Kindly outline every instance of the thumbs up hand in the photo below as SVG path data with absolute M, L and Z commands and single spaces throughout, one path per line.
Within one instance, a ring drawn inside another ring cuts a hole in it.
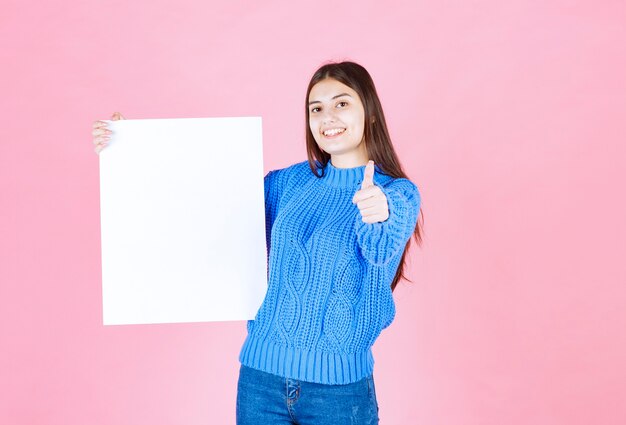
M 358 206 L 363 222 L 369 223 L 384 222 L 389 216 L 389 214 L 387 198 L 381 189 L 373 183 L 374 171 L 374 162 L 370 160 L 365 168 L 364 177 L 362 184 L 361 189 L 356 192 L 351 202 Z

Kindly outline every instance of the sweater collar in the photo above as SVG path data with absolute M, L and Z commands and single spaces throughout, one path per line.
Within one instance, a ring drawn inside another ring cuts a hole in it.
M 363 179 L 366 166 L 365 165 L 356 167 L 346 168 L 337 168 L 331 164 L 331 160 L 329 160 L 324 168 L 324 174 L 322 179 L 326 184 L 337 187 L 354 187 L 360 185 Z M 375 164 L 375 174 L 380 172 L 380 169 Z

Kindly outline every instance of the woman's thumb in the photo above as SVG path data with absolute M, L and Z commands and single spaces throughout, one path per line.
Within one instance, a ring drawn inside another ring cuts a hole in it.
M 111 120 L 121 120 L 126 119 L 118 112 L 116 112 L 112 115 Z
M 365 168 L 364 173 L 364 177 L 362 183 L 362 187 L 360 188 L 365 189 L 374 186 L 374 184 L 373 179 L 375 170 L 374 167 L 374 162 L 373 160 L 369 160 Z

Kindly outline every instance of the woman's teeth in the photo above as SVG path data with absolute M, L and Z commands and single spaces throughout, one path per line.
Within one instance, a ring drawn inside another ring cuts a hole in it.
M 330 137 L 344 132 L 346 130 L 343 128 L 340 128 L 336 129 L 332 129 L 324 131 L 323 134 Z

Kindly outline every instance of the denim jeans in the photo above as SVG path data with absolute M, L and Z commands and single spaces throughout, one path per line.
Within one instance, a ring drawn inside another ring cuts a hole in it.
M 236 425 L 323 425 L 327 424 L 340 425 L 346 424 L 363 425 L 378 424 L 378 407 L 372 374 L 356 382 L 343 385 L 328 385 L 285 378 L 241 365 L 238 380 L 236 411 Z

